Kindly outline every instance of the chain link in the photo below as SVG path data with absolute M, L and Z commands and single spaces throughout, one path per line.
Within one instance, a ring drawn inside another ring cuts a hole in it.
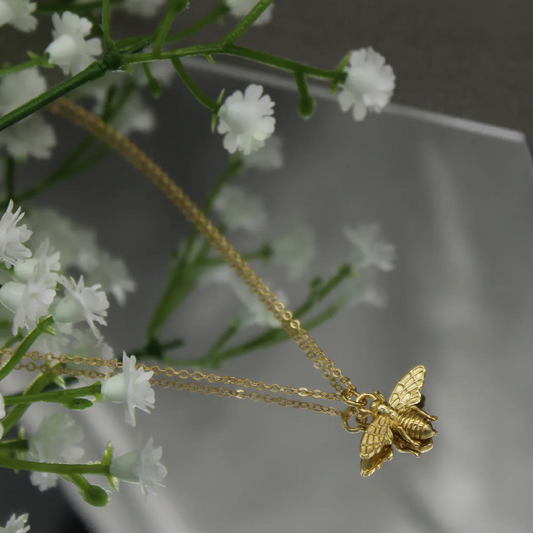
M 259 391 L 269 391 L 273 393 L 281 393 L 334 401 L 342 401 L 341 394 L 309 389 L 302 387 L 298 388 L 276 384 L 267 384 L 262 381 L 255 382 L 249 379 L 238 378 L 231 376 L 220 376 L 213 374 L 205 374 L 199 371 L 191 372 L 185 369 L 163 368 L 156 365 L 150 366 L 141 363 L 137 366 L 154 373 L 154 375 L 165 374 L 164 378 L 159 379 L 151 378 L 151 383 L 165 389 L 171 387 L 177 390 L 185 390 L 189 392 L 201 392 L 205 394 L 215 394 L 220 397 L 233 397 L 239 399 L 247 399 L 308 410 L 325 413 L 334 416 L 342 416 L 342 412 L 334 408 L 308 402 L 273 396 L 269 394 L 262 395 L 258 392 L 248 393 L 241 389 L 234 390 L 195 383 L 205 380 L 209 383 L 219 383 L 247 388 L 255 388 Z M 20 362 L 14 370 L 26 370 L 30 372 L 38 371 L 44 374 L 54 373 L 60 376 L 77 377 L 86 377 L 94 379 L 107 379 L 113 375 L 112 371 L 122 367 L 122 363 L 115 360 L 105 360 L 98 358 L 88 358 L 77 355 L 71 356 L 65 354 L 55 355 L 51 353 L 30 352 L 24 355 L 24 359 L 30 359 L 30 363 Z M 79 365 L 88 365 L 96 367 L 109 367 L 112 372 L 99 372 L 95 370 L 80 368 Z M 0 357 L 10 358 L 14 353 L 11 349 L 0 350 Z M 190 378 L 195 381 L 185 383 L 181 380 Z M 76 368 L 64 367 L 69 363 L 76 365 Z M 41 365 L 35 364 L 41 360 L 45 361 Z M 168 379 L 174 377 L 180 378 L 175 380 Z
M 234 269 L 236 273 L 275 317 L 312 362 L 322 375 L 339 394 L 344 390 L 343 385 L 354 391 L 356 390 L 349 378 L 345 377 L 342 373 L 324 353 L 301 325 L 254 272 L 231 245 L 202 212 L 183 191 L 156 163 L 127 138 L 96 116 L 70 100 L 63 98 L 57 100 L 47 107 L 51 112 L 64 117 L 92 134 L 111 147 L 142 172 L 172 201 L 219 253 L 226 262 Z

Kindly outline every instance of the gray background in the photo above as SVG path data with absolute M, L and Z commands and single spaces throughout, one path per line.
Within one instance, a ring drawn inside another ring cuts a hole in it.
M 363 391 L 378 387 L 386 396 L 409 367 L 424 363 L 428 369 L 426 388 L 428 412 L 440 416 L 435 449 L 419 460 L 401 455 L 368 481 L 358 475 L 358 437 L 346 434 L 337 419 L 289 409 L 159 390 L 155 414 L 139 418 L 141 430 L 162 445 L 170 473 L 165 491 L 147 507 L 132 486 L 123 488 L 111 508 L 86 515 L 92 531 L 218 531 L 392 531 L 456 532 L 529 531 L 532 517 L 530 502 L 532 464 L 529 451 L 532 364 L 530 319 L 533 303 L 529 280 L 533 262 L 529 233 L 532 221 L 531 158 L 524 143 L 475 134 L 412 118 L 400 108 L 357 126 L 332 103 L 322 103 L 312 122 L 302 123 L 296 115 L 296 96 L 271 89 L 277 104 L 278 129 L 285 141 L 288 164 L 283 172 L 251 175 L 243 185 L 266 198 L 271 220 L 268 235 L 276 235 L 294 215 L 312 225 L 318 234 L 320 254 L 312 273 L 326 273 L 342 260 L 346 247 L 340 226 L 378 220 L 399 251 L 398 270 L 388 278 L 390 304 L 386 310 L 360 309 L 345 313 L 316 332 L 317 342 Z M 371 44 L 393 64 L 399 79 L 396 101 L 527 131 L 532 117 L 525 88 L 530 78 L 528 3 L 518 2 L 422 3 L 361 2 L 323 7 L 323 3 L 295 1 L 277 4 L 274 25 L 250 33 L 247 44 L 329 67 L 350 48 Z M 96 225 L 101 245 L 126 258 L 140 286 L 125 312 L 112 308 L 108 336 L 116 350 L 136 346 L 162 288 L 168 254 L 188 229 L 181 216 L 155 189 L 114 155 L 101 168 L 42 196 L 38 204 L 54 206 L 80 223 Z M 209 117 L 177 83 L 156 105 L 159 125 L 156 135 L 135 138 L 197 200 L 201 200 L 223 166 L 225 157 L 219 138 L 208 131 Z M 328 387 L 296 347 L 288 345 L 248 356 L 224 368 L 225 373 L 297 386 Z M 185 332 L 189 341 L 186 355 L 198 354 L 223 327 L 229 305 L 238 309 L 228 290 L 204 289 L 169 324 L 168 335 Z M 132 433 L 123 433 L 120 409 L 79 417 L 88 432 L 87 446 L 96 460 L 107 437 L 125 452 Z M 56 491 L 36 497 L 46 511 L 32 513 L 32 531 L 57 531 L 62 517 Z M 211 94 L 244 86 L 239 82 L 197 74 L 196 79 Z M 280 271 L 267 271 L 267 278 L 288 291 L 293 303 L 304 293 L 304 284 L 289 283 Z M 20 187 L 40 178 L 49 166 L 33 163 L 24 168 Z M 65 151 L 81 135 L 72 128 L 56 121 Z M 9 490 L 1 509 L 25 509 Z M 235 235 L 234 242 L 245 250 L 254 243 L 244 235 Z M 86 513 L 88 509 L 75 494 L 71 501 Z M 134 32 L 131 19 L 123 19 L 122 28 Z M 193 18 L 208 2 L 187 14 Z

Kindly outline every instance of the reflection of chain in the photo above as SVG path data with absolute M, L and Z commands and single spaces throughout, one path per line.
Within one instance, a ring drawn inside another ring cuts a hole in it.
M 219 253 L 280 323 L 285 330 L 304 352 L 338 393 L 342 392 L 345 386 L 355 393 L 355 388 L 349 379 L 342 374 L 318 347 L 315 341 L 309 337 L 308 333 L 276 297 L 247 264 L 202 212 L 159 166 L 127 138 L 93 114 L 68 99 L 58 99 L 47 107 L 52 112 L 62 116 L 86 130 L 114 149 L 133 165 L 143 172 L 182 212 Z

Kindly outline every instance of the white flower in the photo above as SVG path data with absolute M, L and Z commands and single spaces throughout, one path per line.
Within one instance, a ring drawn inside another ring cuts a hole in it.
M 41 244 L 48 239 L 52 248 L 59 251 L 61 255 L 61 263 L 64 270 L 74 266 L 85 272 L 92 270 L 97 267 L 100 250 L 96 241 L 96 235 L 94 231 L 83 226 L 74 225 L 70 220 L 51 209 L 44 209 L 34 208 L 26 217 L 29 226 L 34 231 L 30 243 L 33 247 Z
M 338 300 L 338 304 L 343 307 L 352 308 L 362 303 L 365 303 L 380 308 L 386 307 L 387 301 L 387 295 L 385 289 L 379 282 L 376 268 L 369 268 L 357 273 L 355 277 L 344 281 L 341 287 L 341 295 Z
M 230 10 L 230 14 L 237 18 L 244 18 L 258 2 L 260 0 L 225 0 L 226 4 Z M 272 17 L 273 4 L 270 4 L 253 24 L 258 26 L 264 24 L 269 23 Z
M 263 171 L 276 170 L 281 169 L 284 165 L 284 158 L 282 150 L 282 142 L 281 137 L 273 134 L 265 143 L 263 147 L 249 154 L 243 156 L 243 161 L 246 167 L 252 169 L 254 168 Z
M 125 10 L 132 15 L 137 15 L 146 18 L 155 17 L 162 6 L 162 5 L 166 3 L 166 0 L 126 0 L 123 5 Z
M 14 124 L 0 133 L 0 146 L 5 146 L 7 153 L 12 157 L 18 159 L 23 159 L 30 156 L 40 159 L 45 159 L 50 158 L 52 152 L 52 148 L 56 146 L 57 140 L 54 130 L 51 125 L 47 123 L 41 115 L 33 115 Z
M 375 266 L 383 271 L 389 271 L 394 269 L 394 262 L 396 258 L 395 246 L 385 241 L 381 238 L 379 225 L 375 224 L 358 226 L 356 229 L 344 228 L 344 233 L 347 238 L 355 247 L 351 258 L 351 262 L 355 270 L 358 271 L 370 266 Z
M 147 133 L 153 131 L 156 125 L 156 118 L 153 110 L 146 105 L 139 94 L 133 94 L 112 121 L 112 125 L 121 133 L 126 136 L 134 132 Z
M 41 317 L 47 314 L 48 309 L 56 294 L 55 288 L 57 279 L 57 274 L 48 271 L 46 261 L 42 259 L 35 267 L 31 276 L 26 284 L 15 282 L 9 282 L 3 285 L 0 289 L 0 303 L 15 314 L 13 321 L 13 334 L 16 335 L 19 328 L 27 328 L 33 331 Z
M 162 447 L 155 448 L 153 444 L 153 439 L 151 436 L 144 448 L 130 452 L 111 461 L 110 468 L 110 474 L 114 477 L 118 478 L 126 482 L 140 484 L 144 494 L 150 491 L 155 492 L 157 486 L 165 486 L 161 483 L 167 474 L 167 470 L 160 462 L 162 455 Z
M 84 434 L 82 429 L 68 413 L 59 413 L 48 417 L 44 418 L 38 430 L 29 440 L 28 460 L 51 463 L 74 463 L 79 461 L 84 454 L 84 449 L 76 445 L 84 441 Z M 58 478 L 57 474 L 33 472 L 30 477 L 32 483 L 37 486 L 43 491 L 56 485 Z
M 56 145 L 56 137 L 53 129 L 44 119 L 41 115 L 33 115 L 0 132 L 0 146 L 4 146 L 10 156 L 17 158 L 24 158 L 28 156 L 39 158 L 48 158 L 51 154 L 51 149 Z M 34 68 L 5 77 L 0 84 L 0 115 L 8 113 L 46 91 L 47 87 L 46 79 Z
M 30 530 L 30 526 L 25 526 L 29 516 L 28 514 L 24 514 L 17 517 L 14 513 L 4 527 L 0 527 L 0 533 L 26 533 Z
M 353 105 L 353 116 L 356 121 L 360 121 L 365 118 L 368 110 L 379 112 L 390 102 L 395 86 L 395 76 L 391 67 L 385 64 L 385 58 L 371 48 L 363 48 L 351 53 L 349 63 L 344 70 L 348 75 L 337 98 L 341 107 L 342 111 L 348 111 Z
M 30 32 L 36 29 L 37 23 L 37 19 L 32 14 L 38 5 L 35 3 L 31 3 L 27 0 L 0 0 L 0 27 L 6 24 L 10 24 L 17 29 L 23 32 Z
M 101 394 L 107 399 L 116 403 L 123 403 L 125 407 L 125 422 L 134 427 L 136 423 L 134 408 L 138 408 L 145 412 L 149 413 L 150 409 L 154 408 L 155 400 L 155 394 L 151 387 L 149 381 L 153 375 L 153 371 L 146 372 L 142 367 L 136 369 L 136 358 L 133 354 L 130 358 L 123 351 L 122 369 L 122 373 L 111 377 L 102 383 Z
M 97 284 L 90 287 L 85 287 L 83 275 L 77 283 L 72 277 L 68 279 L 64 276 L 60 276 L 59 281 L 67 290 L 68 294 L 57 305 L 53 313 L 54 321 L 60 323 L 69 323 L 74 324 L 85 320 L 97 338 L 101 338 L 101 334 L 93 322 L 103 325 L 107 324 L 105 319 L 109 305 L 106 294 L 101 290 L 101 286 Z
M 305 272 L 316 255 L 315 237 L 313 231 L 309 228 L 302 225 L 296 225 L 291 228 L 290 232 L 281 238 L 272 242 L 273 258 L 273 262 L 287 265 L 289 278 L 293 279 L 297 279 Z
M 177 74 L 175 69 L 170 60 L 159 61 L 151 62 L 149 65 L 151 73 L 156 80 L 163 86 L 170 86 Z M 143 69 L 140 67 L 134 68 L 134 77 L 140 87 L 145 87 L 148 85 L 148 81 Z
M 214 210 L 218 212 L 224 225 L 230 230 L 243 229 L 252 232 L 260 231 L 265 225 L 267 221 L 267 215 L 261 198 L 249 196 L 241 187 L 229 185 L 224 187 L 215 200 L 213 206 Z
M 12 212 L 14 205 L 11 199 L 4 214 L 0 220 L 0 262 L 7 267 L 14 266 L 23 262 L 32 255 L 31 251 L 22 244 L 31 237 L 32 231 L 28 230 L 25 224 L 16 227 L 25 214 L 21 212 L 21 207 L 18 208 L 15 213 Z
M 6 417 L 5 407 L 5 403 L 2 394 L 0 394 L 0 420 L 1 420 Z M 3 436 L 3 427 L 1 423 L 0 424 L 0 440 Z
M 5 114 L 21 106 L 21 105 L 45 92 L 47 88 L 47 84 L 46 80 L 35 67 L 24 71 L 12 74 L 2 79 L 0 86 L 0 113 Z
M 101 251 L 97 258 L 98 267 L 91 271 L 87 279 L 88 284 L 99 282 L 106 293 L 111 292 L 117 301 L 121 306 L 125 305 L 127 293 L 136 291 L 136 282 L 131 278 L 125 263 L 122 259 L 114 258 L 107 252 Z
M 265 326 L 273 328 L 278 328 L 282 325 L 257 297 L 246 284 L 235 276 L 233 281 L 230 284 L 238 297 L 245 306 L 247 311 L 243 324 L 245 326 L 250 326 L 254 325 Z M 273 292 L 278 300 L 285 305 L 288 305 L 288 298 L 284 291 L 280 290 Z M 268 286 L 268 282 L 263 282 Z
M 237 91 L 227 98 L 218 113 L 220 121 L 217 131 L 221 134 L 225 134 L 223 144 L 230 154 L 240 151 L 247 155 L 265 145 L 265 141 L 273 134 L 276 120 L 272 117 L 274 104 L 268 95 L 263 95 L 263 87 L 258 85 L 249 85 L 246 89 L 244 95 L 241 91 Z
M 45 265 L 45 269 L 52 278 L 54 283 L 57 283 L 58 279 L 58 273 L 61 269 L 60 260 L 60 252 L 53 252 L 50 248 L 48 239 L 41 244 L 32 258 L 23 262 L 19 262 L 13 269 L 13 276 L 15 280 L 20 283 L 27 283 L 31 277 L 37 265 L 40 261 L 43 261 Z
M 52 20 L 54 27 L 52 33 L 54 40 L 45 50 L 49 55 L 49 63 L 59 65 L 65 75 L 71 74 L 76 75 L 89 66 L 102 51 L 101 39 L 93 38 L 86 41 L 85 38 L 90 32 L 92 28 L 92 23 L 87 19 L 67 11 L 65 11 L 61 17 L 55 12 L 52 16 Z

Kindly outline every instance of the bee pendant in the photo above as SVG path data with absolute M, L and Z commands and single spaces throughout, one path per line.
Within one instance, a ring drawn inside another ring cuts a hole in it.
M 437 434 L 430 423 L 438 418 L 428 414 L 416 405 L 422 400 L 421 390 L 423 386 L 426 369 L 422 366 L 417 366 L 403 377 L 394 389 L 388 403 L 383 395 L 377 392 L 373 394 L 360 394 L 355 402 L 343 395 L 343 400 L 351 407 L 357 409 L 359 422 L 367 417 L 371 417 L 372 421 L 368 424 L 363 424 L 364 432 L 360 446 L 361 468 L 361 474 L 366 477 L 371 475 L 380 468 L 383 462 L 391 460 L 393 456 L 393 446 L 401 453 L 411 453 L 417 457 L 433 448 L 432 437 Z M 361 425 L 352 429 L 348 424 L 347 419 L 343 418 L 345 428 L 351 432 L 361 431 Z M 372 399 L 369 409 L 361 408 L 361 399 Z

